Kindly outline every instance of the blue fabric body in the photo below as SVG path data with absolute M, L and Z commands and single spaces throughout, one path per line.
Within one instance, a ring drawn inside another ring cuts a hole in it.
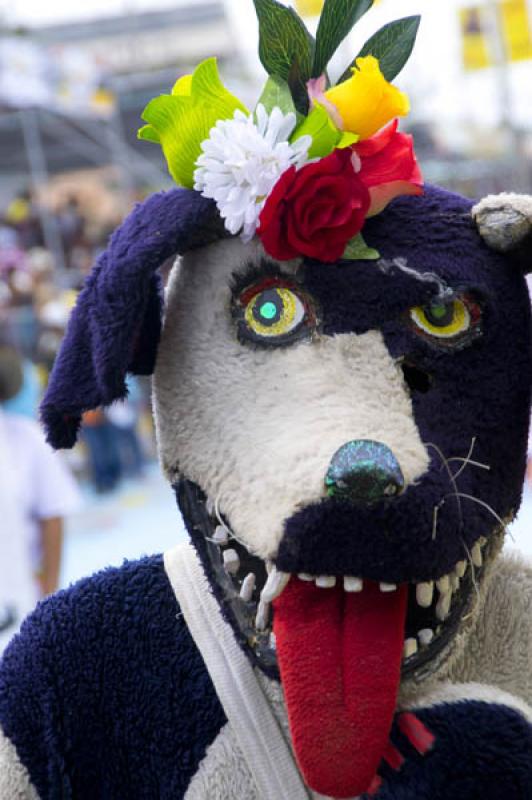
M 0 668 L 0 726 L 15 746 L 42 800 L 142 800 L 180 800 L 206 751 L 226 721 L 202 659 L 186 627 L 164 569 L 161 557 L 151 557 L 86 579 L 40 604 L 7 650 Z
M 418 717 L 437 738 L 433 750 L 423 756 L 419 755 L 394 725 L 392 740 L 406 758 L 400 771 L 394 772 L 388 767 L 380 768 L 385 780 L 377 796 L 378 800 L 465 800 L 532 800 L 532 728 L 521 714 L 505 706 L 471 700 L 442 705 L 417 712 Z
M 40 604 L 9 648 L 0 667 L 0 725 L 15 746 L 42 800 L 178 800 L 183 797 L 208 747 L 227 721 L 200 655 L 187 630 L 159 557 L 152 557 L 100 573 Z M 391 739 L 406 759 L 399 772 L 382 765 L 380 771 L 384 779 L 377 800 L 532 800 L 532 728 L 522 715 L 504 706 L 476 701 L 463 701 L 418 711 L 417 716 L 437 738 L 433 750 L 421 757 L 394 725 Z

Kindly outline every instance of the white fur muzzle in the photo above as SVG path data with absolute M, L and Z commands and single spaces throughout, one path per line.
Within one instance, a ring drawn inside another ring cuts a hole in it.
M 181 474 L 200 485 L 211 498 L 216 499 L 238 538 L 244 541 L 250 551 L 266 559 L 275 556 L 287 519 L 299 510 L 326 497 L 324 479 L 332 457 L 340 446 L 355 439 L 372 439 L 386 444 L 395 454 L 408 486 L 427 470 L 429 459 L 414 421 L 410 399 L 400 367 L 392 360 L 380 332 L 326 336 L 315 333 L 311 339 L 280 348 L 259 348 L 239 342 L 231 310 L 231 275 L 264 257 L 257 245 L 230 239 L 190 253 L 174 268 L 167 296 L 167 309 L 154 380 L 154 396 L 158 436 L 164 468 L 171 481 Z M 297 264 L 282 264 L 284 272 L 293 274 Z

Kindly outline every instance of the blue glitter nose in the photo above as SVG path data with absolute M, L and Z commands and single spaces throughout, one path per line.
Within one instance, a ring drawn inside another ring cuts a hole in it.
M 371 440 L 354 440 L 345 444 L 337 450 L 332 459 L 325 478 L 325 486 L 330 497 L 349 500 L 355 503 L 370 505 L 386 498 L 393 497 L 400 493 L 404 486 L 404 477 L 398 462 L 390 448 L 383 443 Z

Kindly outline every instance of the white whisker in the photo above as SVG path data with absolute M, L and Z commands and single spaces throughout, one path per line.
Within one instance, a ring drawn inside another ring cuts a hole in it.
M 434 506 L 433 511 L 433 521 L 432 536 L 432 540 L 435 541 L 437 536 L 437 529 L 438 517 L 439 511 L 446 501 L 444 497 L 439 503 Z
M 478 504 L 484 508 L 491 513 L 493 517 L 497 520 L 505 532 L 509 534 L 513 541 L 515 540 L 511 532 L 500 516 L 497 513 L 489 504 L 479 498 L 473 496 L 465 493 L 457 493 L 459 497 L 470 500 Z M 448 497 L 456 496 L 452 492 Z
M 449 463 L 455 461 L 463 462 L 462 466 L 455 474 L 455 479 L 460 475 L 463 470 L 468 464 L 474 466 L 487 470 L 491 469 L 490 465 L 484 464 L 468 458 L 458 457 L 450 457 L 448 460 Z
M 454 475 L 455 480 L 459 477 L 468 465 L 475 466 L 487 470 L 491 470 L 490 466 L 481 462 L 471 459 L 477 441 L 477 437 L 473 435 L 468 453 L 465 458 L 461 457 L 450 457 L 448 460 L 449 463 L 455 461 L 462 462 L 461 466 Z
M 472 580 L 475 591 L 479 600 L 480 598 L 480 591 L 478 583 L 476 579 L 476 568 L 473 559 L 472 554 L 469 548 L 462 538 L 462 543 L 466 552 L 467 556 L 471 568 L 472 574 Z
M 452 496 L 456 497 L 460 522 L 460 529 L 463 530 L 463 517 L 461 503 L 456 482 L 455 477 L 447 461 L 438 445 L 431 442 L 424 442 L 425 445 L 433 448 L 439 456 L 447 472 L 454 491 Z
M 470 445 L 469 450 L 463 462 L 464 462 L 454 475 L 455 479 L 459 476 L 470 462 L 476 443 L 476 436 L 473 436 Z
M 227 533 L 229 537 L 233 539 L 237 542 L 243 547 L 250 552 L 249 545 L 244 542 L 237 537 L 234 533 L 227 525 L 223 519 L 220 512 L 219 507 L 219 496 L 217 496 L 214 503 L 214 512 L 217 520 L 220 525 Z

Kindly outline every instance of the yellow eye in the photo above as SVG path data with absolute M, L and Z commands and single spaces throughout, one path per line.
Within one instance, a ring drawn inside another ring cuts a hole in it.
M 250 332 L 261 338 L 272 338 L 285 336 L 295 331 L 305 319 L 306 313 L 305 305 L 294 291 L 286 287 L 274 286 L 258 292 L 247 302 L 244 312 L 244 320 Z
M 480 319 L 480 309 L 477 304 L 466 299 L 455 298 L 447 302 L 435 302 L 430 305 L 410 309 L 410 317 L 418 330 L 428 336 L 443 340 L 454 340 L 461 337 L 476 328 Z

